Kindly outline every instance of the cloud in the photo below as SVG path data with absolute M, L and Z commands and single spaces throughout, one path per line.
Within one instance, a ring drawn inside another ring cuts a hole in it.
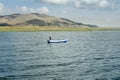
M 48 8 L 47 7 L 37 8 L 29 8 L 25 6 L 24 6 L 17 8 L 17 10 L 23 13 L 35 13 L 48 14 L 49 12 Z
M 28 10 L 26 6 L 23 6 L 19 9 L 23 12 L 26 12 Z
M 38 0 L 36 1 L 41 1 L 46 3 L 59 4 L 67 4 L 69 0 Z
M 85 8 L 83 9 L 90 8 L 113 8 L 112 3 L 110 1 L 112 0 L 35 0 L 37 1 L 47 3 L 54 4 L 58 5 L 56 4 L 63 5 L 68 5 L 68 4 L 72 6 L 74 6 L 78 8 Z
M 49 11 L 47 7 L 41 7 L 43 8 L 38 8 L 37 11 L 43 14 L 49 13 Z
M 0 4 L 0 12 L 2 12 L 4 7 L 4 6 L 1 2 Z
M 110 3 L 106 0 L 101 0 L 101 2 L 99 4 L 100 7 L 105 8 L 109 7 L 110 5 Z
M 80 8 L 106 8 L 110 7 L 110 2 L 107 0 L 75 0 L 74 3 L 75 3 L 75 7 Z

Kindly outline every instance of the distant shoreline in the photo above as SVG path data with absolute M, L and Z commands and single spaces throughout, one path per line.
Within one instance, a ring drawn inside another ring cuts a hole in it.
M 120 28 L 119 27 L 113 28 L 115 27 L 93 27 L 95 28 L 89 27 L 41 27 L 43 26 L 39 27 L 35 26 L 33 27 L 29 26 L 19 27 L 11 27 L 7 26 L 9 27 L 0 27 L 0 32 L 33 32 L 46 31 L 107 31 L 120 30 Z

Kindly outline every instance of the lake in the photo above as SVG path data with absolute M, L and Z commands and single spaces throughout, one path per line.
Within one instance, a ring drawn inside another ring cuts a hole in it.
M 120 31 L 100 31 L 82 32 L 76 31 L 78 32 L 72 31 L 59 31 L 42 31 L 40 32 L 0 32 L 0 80 L 120 80 Z M 49 36 L 52 36 L 52 39 L 63 39 L 67 38 L 69 42 L 65 43 L 56 43 L 48 44 L 47 41 Z

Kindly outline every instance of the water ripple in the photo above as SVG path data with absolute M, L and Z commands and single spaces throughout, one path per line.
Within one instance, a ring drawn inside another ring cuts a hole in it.
M 95 31 L 89 32 L 65 32 L 67 31 L 59 32 L 56 31 L 52 32 L 48 32 L 50 31 L 44 32 L 45 31 L 41 32 L 17 32 L 9 33 L 11 32 L 1 33 L 0 31 L 0 37 L 1 35 L 0 42 L 0 80 L 120 80 L 120 48 L 120 33 L 119 31 L 113 32 L 115 31 L 106 32 L 102 31 L 102 32 Z M 68 43 L 58 44 L 49 44 L 46 42 L 48 38 L 51 34 L 52 35 L 54 39 L 66 38 L 69 40 Z

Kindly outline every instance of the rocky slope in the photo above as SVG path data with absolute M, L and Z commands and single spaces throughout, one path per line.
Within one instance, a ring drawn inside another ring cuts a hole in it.
M 73 21 L 63 18 L 58 18 L 56 17 L 43 14 L 33 13 L 29 13 L 31 14 L 14 14 L 8 15 L 0 16 L 0 26 L 55 26 L 70 27 L 72 26 L 77 27 L 75 26 L 80 27 L 98 27 L 95 25 L 91 25 L 80 23 Z

